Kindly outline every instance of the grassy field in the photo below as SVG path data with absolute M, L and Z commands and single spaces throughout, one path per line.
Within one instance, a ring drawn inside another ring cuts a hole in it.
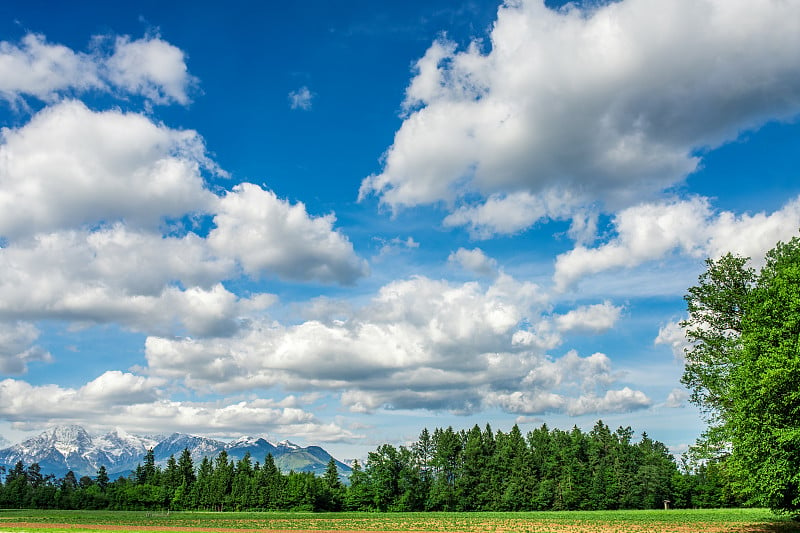
M 0 531 L 45 531 L 49 533 L 108 530 L 119 531 L 271 531 L 402 532 L 455 532 L 618 533 L 635 532 L 680 533 L 704 532 L 713 533 L 743 532 L 762 533 L 786 533 L 800 531 L 800 524 L 774 515 L 763 509 L 628 511 L 509 513 L 223 513 L 177 512 L 168 513 L 95 511 L 54 511 L 0 510 Z

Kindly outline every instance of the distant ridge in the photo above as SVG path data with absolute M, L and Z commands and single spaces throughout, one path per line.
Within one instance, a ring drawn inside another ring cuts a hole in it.
M 38 463 L 43 474 L 50 474 L 61 477 L 71 470 L 78 476 L 94 476 L 102 464 L 111 477 L 127 476 L 142 461 L 147 450 L 152 448 L 157 464 L 164 466 L 171 455 L 177 459 L 184 449 L 190 450 L 196 468 L 204 456 L 213 459 L 223 450 L 234 460 L 239 460 L 249 452 L 253 461 L 263 462 L 268 454 L 272 455 L 276 465 L 282 472 L 311 472 L 321 476 L 332 456 L 319 446 L 302 447 L 287 441 L 274 444 L 261 437 L 243 436 L 231 442 L 226 442 L 199 436 L 177 433 L 166 436 L 137 436 L 120 429 L 100 436 L 91 436 L 83 427 L 76 425 L 63 425 L 53 427 L 34 437 L 0 450 L 0 466 L 12 467 L 20 460 L 27 466 L 33 463 Z M 351 471 L 350 466 L 336 460 L 337 467 L 341 475 L 348 476 Z

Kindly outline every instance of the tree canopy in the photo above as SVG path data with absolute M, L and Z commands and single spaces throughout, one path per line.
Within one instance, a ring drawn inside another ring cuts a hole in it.
M 692 400 L 704 409 L 709 418 L 709 430 L 703 441 L 725 457 L 724 462 L 738 489 L 754 503 L 768 506 L 777 512 L 797 512 L 800 508 L 800 352 L 800 239 L 795 238 L 787 243 L 779 243 L 767 253 L 764 266 L 758 274 L 748 264 L 748 258 L 728 254 L 715 261 L 708 259 L 706 272 L 701 275 L 697 286 L 690 288 L 686 297 L 689 318 L 682 323 L 692 344 L 686 351 L 686 364 L 683 381 L 692 391 Z

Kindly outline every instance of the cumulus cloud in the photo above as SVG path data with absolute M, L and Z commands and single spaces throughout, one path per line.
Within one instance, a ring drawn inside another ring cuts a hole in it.
M 0 381 L 0 412 L 6 419 L 23 421 L 64 417 L 91 417 L 123 408 L 130 403 L 153 402 L 158 396 L 158 385 L 163 384 L 163 380 L 158 378 L 148 378 L 118 371 L 108 371 L 78 389 L 60 387 L 56 385 L 33 386 L 24 381 L 9 379 Z
M 29 33 L 18 44 L 5 41 L 0 42 L 0 96 L 14 104 L 25 96 L 31 96 L 47 102 L 54 102 L 64 95 L 80 93 L 91 89 L 106 91 L 115 89 L 125 94 L 140 95 L 157 104 L 179 103 L 184 105 L 189 103 L 188 92 L 197 81 L 189 74 L 184 54 L 180 49 L 156 36 L 148 36 L 133 41 L 129 36 L 119 36 L 114 39 L 113 51 L 106 51 L 96 48 L 89 53 L 77 52 L 62 45 L 48 43 L 44 35 Z M 99 42 L 112 39 L 107 36 L 97 36 L 94 41 Z
M 689 393 L 685 389 L 681 389 L 675 388 L 669 394 L 665 403 L 665 406 L 671 408 L 677 408 L 684 407 L 686 402 L 689 398 Z
M 54 101 L 60 92 L 71 89 L 78 91 L 103 88 L 105 83 L 100 79 L 96 63 L 90 55 L 77 53 L 65 46 L 47 43 L 43 35 L 29 33 L 23 37 L 20 43 L 16 44 L 5 41 L 0 41 L 0 96 L 13 103 L 19 99 L 21 95 L 30 95 L 44 101 Z
M 307 86 L 303 86 L 296 90 L 290 92 L 288 96 L 291 109 L 296 110 L 298 109 L 303 110 L 311 110 L 313 95 Z
M 612 221 L 615 236 L 600 246 L 593 248 L 580 245 L 557 257 L 554 278 L 557 288 L 566 290 L 584 276 L 622 267 L 631 268 L 646 262 L 662 258 L 675 251 L 694 257 L 718 257 L 729 251 L 751 257 L 757 265 L 762 261 L 764 254 L 780 240 L 789 240 L 800 226 L 800 198 L 792 199 L 776 212 L 737 215 L 729 211 L 715 212 L 705 198 L 695 197 L 687 200 L 675 200 L 642 204 L 620 211 Z
M 44 234 L 12 243 L 0 250 L 0 262 L 4 275 L 0 282 L 0 318 L 54 319 L 101 323 L 116 322 L 134 329 L 165 334 L 183 329 L 193 335 L 230 334 L 237 326 L 237 318 L 251 314 L 253 307 L 267 307 L 275 299 L 270 295 L 256 295 L 250 299 L 237 297 L 218 282 L 233 270 L 234 261 L 217 258 L 209 253 L 202 239 L 191 233 L 181 238 L 131 231 L 119 224 L 99 231 L 69 231 Z
M 460 265 L 461 267 L 478 275 L 490 277 L 497 275 L 498 271 L 497 261 L 494 259 L 485 255 L 485 254 L 479 247 L 472 250 L 467 250 L 463 248 L 459 248 L 456 252 L 451 253 L 448 258 L 448 262 Z
M 94 112 L 78 101 L 66 101 L 41 110 L 29 123 L 17 129 L 3 128 L 0 142 L 0 236 L 12 238 L 44 231 L 120 221 L 140 227 L 157 228 L 166 217 L 180 217 L 187 213 L 208 211 L 215 197 L 204 186 L 202 170 L 221 173 L 215 164 L 207 158 L 202 138 L 192 130 L 176 130 L 154 123 L 142 115 L 116 111 Z
M 800 70 L 794 52 L 800 45 L 800 19 L 795 5 L 773 0 L 756 6 L 745 0 L 677 0 L 665 5 L 657 0 L 627 0 L 581 9 L 573 6 L 551 11 L 539 0 L 502 4 L 488 43 L 474 42 L 464 50 L 444 39 L 434 43 L 416 65 L 416 73 L 407 89 L 404 120 L 384 158 L 383 170 L 363 180 L 359 196 L 374 194 L 391 209 L 443 201 L 462 205 L 445 221 L 449 225 L 466 225 L 479 237 L 520 231 L 542 217 L 562 217 L 564 208 L 573 211 L 599 203 L 612 210 L 631 205 L 678 182 L 698 167 L 697 149 L 719 145 L 772 119 L 792 119 L 800 110 Z M 567 203 L 548 203 L 547 197 L 563 197 Z M 476 204 L 468 200 L 478 194 L 486 199 Z
M 332 214 L 319 217 L 310 217 L 302 203 L 292 204 L 253 184 L 243 183 L 235 187 L 218 201 L 214 221 L 216 228 L 210 233 L 208 240 L 211 247 L 220 254 L 237 259 L 249 275 L 257 277 L 266 272 L 274 272 L 284 278 L 302 280 L 312 279 L 350 284 L 367 272 L 366 263 L 356 257 L 351 243 L 345 236 L 333 229 L 335 218 Z
M 51 354 L 42 348 L 34 345 L 39 336 L 38 328 L 29 323 L 16 321 L 7 323 L 0 322 L 0 373 L 10 375 L 26 373 L 28 363 L 34 361 L 48 361 L 52 359 Z
M 537 195 L 523 191 L 508 193 L 496 193 L 491 195 L 481 204 L 460 206 L 443 220 L 443 224 L 447 227 L 467 226 L 472 238 L 479 239 L 488 239 L 498 234 L 515 234 L 532 226 L 535 222 L 545 218 L 566 218 L 581 203 L 572 195 L 563 191 L 558 192 L 550 191 Z
M 347 318 L 325 322 L 313 320 L 290 326 L 260 321 L 229 338 L 187 339 L 149 337 L 146 342 L 147 370 L 153 375 L 184 382 L 189 388 L 222 392 L 243 391 L 267 387 L 281 387 L 288 390 L 325 390 L 340 394 L 340 403 L 354 412 L 369 412 L 379 409 L 424 409 L 468 413 L 495 406 L 517 413 L 510 400 L 520 393 L 526 398 L 558 398 L 535 412 L 551 410 L 567 412 L 589 409 L 586 403 L 616 411 L 646 404 L 641 393 L 607 395 L 617 378 L 611 370 L 611 359 L 600 353 L 581 359 L 574 351 L 553 361 L 544 351 L 561 343 L 560 334 L 552 327 L 538 329 L 530 324 L 554 322 L 545 315 L 546 299 L 537 287 L 500 273 L 488 287 L 474 282 L 458 284 L 421 277 L 396 281 L 383 286 L 366 306 L 351 310 Z M 602 305 L 598 309 L 586 308 L 579 312 L 586 316 L 614 314 Z M 592 328 L 606 327 L 602 320 L 594 320 Z
M 555 318 L 556 327 L 563 332 L 572 331 L 596 333 L 602 333 L 612 328 L 618 320 L 623 308 L 615 306 L 608 300 L 600 304 L 579 307 Z
M 5 275 L 0 280 L 0 320 L 56 319 L 92 323 L 116 322 L 126 327 L 156 335 L 185 334 L 197 336 L 231 335 L 253 313 L 257 314 L 276 300 L 268 293 L 238 297 L 222 284 L 243 271 L 253 276 L 276 275 L 282 278 L 350 283 L 366 273 L 366 264 L 355 253 L 349 240 L 334 228 L 335 216 L 312 217 L 301 203 L 293 205 L 256 186 L 244 183 L 221 197 L 205 188 L 204 174 L 226 175 L 206 154 L 203 140 L 196 132 L 171 129 L 139 114 L 116 111 L 94 112 L 78 101 L 64 101 L 41 110 L 23 127 L 3 130 L 0 144 L 0 264 Z M 45 355 L 32 347 L 6 353 L 3 364 L 23 372 L 25 360 L 44 359 Z M 214 227 L 206 238 L 194 232 L 195 216 L 213 217 Z
M 183 51 L 157 36 L 147 36 L 141 39 L 132 40 L 127 35 L 115 38 L 114 53 L 104 61 L 104 73 L 112 84 L 125 92 L 142 95 L 154 103 L 163 104 L 174 102 L 185 105 L 189 103 L 188 91 L 198 81 L 189 74 Z
M 108 371 L 80 388 L 65 388 L 55 385 L 32 385 L 24 381 L 9 379 L 0 381 L 0 416 L 9 421 L 31 424 L 63 423 L 91 421 L 94 426 L 117 427 L 136 427 L 140 431 L 153 433 L 179 431 L 216 436 L 231 437 L 246 432 L 261 434 L 268 432 L 312 439 L 316 442 L 349 440 L 357 436 L 333 423 L 322 423 L 313 414 L 294 406 L 287 406 L 269 399 L 223 400 L 212 402 L 199 402 L 173 401 L 164 397 L 164 380 L 117 371 Z
M 660 327 L 658 334 L 654 342 L 657 345 L 665 345 L 669 346 L 676 360 L 683 361 L 685 357 L 685 350 L 690 347 L 690 343 L 687 338 L 683 329 L 678 322 L 671 322 Z

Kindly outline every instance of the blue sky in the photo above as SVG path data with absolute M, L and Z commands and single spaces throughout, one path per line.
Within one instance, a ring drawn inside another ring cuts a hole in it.
M 0 435 L 11 443 L 56 423 L 78 423 L 98 432 L 118 427 L 134 433 L 186 432 L 229 439 L 246 433 L 324 446 L 340 458 L 363 457 L 380 443 L 407 444 L 426 426 L 556 427 L 589 429 L 597 419 L 648 433 L 680 453 L 705 427 L 681 383 L 683 295 L 703 270 L 703 260 L 730 251 L 751 256 L 756 267 L 776 241 L 792 238 L 800 227 L 800 188 L 797 183 L 800 99 L 800 12 L 792 3 L 731 0 L 622 0 L 565 5 L 537 2 L 176 2 L 104 3 L 4 2 L 0 8 L 0 394 Z

